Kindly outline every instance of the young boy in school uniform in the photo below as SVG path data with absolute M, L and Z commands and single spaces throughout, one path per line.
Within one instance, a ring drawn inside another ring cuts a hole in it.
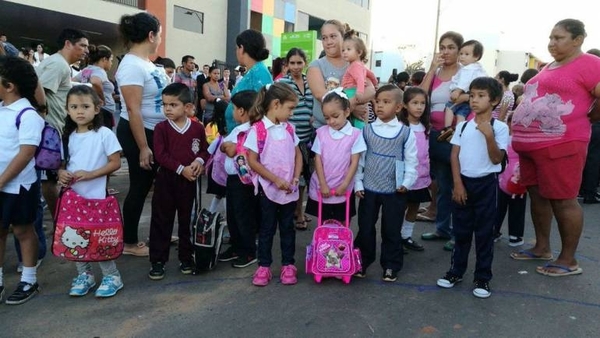
M 188 117 L 194 108 L 193 99 L 187 86 L 181 83 L 173 83 L 164 88 L 162 95 L 164 113 L 168 119 L 156 125 L 154 132 L 154 144 L 155 158 L 159 165 L 155 181 L 155 187 L 152 202 L 149 255 L 152 267 L 148 275 L 151 280 L 159 280 L 165 277 L 165 264 L 169 258 L 171 235 L 173 230 L 175 214 L 178 214 L 178 234 L 179 238 L 178 257 L 180 261 L 179 269 L 182 274 L 191 274 L 193 270 L 193 247 L 191 241 L 191 217 L 193 205 L 196 195 L 196 181 L 204 170 L 204 164 L 208 157 L 208 146 L 204 128 L 201 124 L 192 122 Z
M 498 81 L 490 77 L 478 77 L 470 85 L 470 106 L 476 115 L 473 120 L 461 122 L 457 127 L 452 139 L 451 165 L 454 185 L 453 192 L 453 217 L 455 244 L 452 254 L 451 267 L 444 277 L 437 281 L 438 287 L 451 288 L 462 279 L 468 264 L 468 257 L 473 235 L 475 236 L 476 250 L 476 263 L 474 278 L 473 295 L 479 298 L 488 298 L 491 294 L 489 283 L 492 278 L 492 270 L 495 217 L 497 206 L 498 175 L 501 171 L 509 138 L 508 126 L 503 122 L 492 119 L 492 111 L 502 97 L 502 88 Z

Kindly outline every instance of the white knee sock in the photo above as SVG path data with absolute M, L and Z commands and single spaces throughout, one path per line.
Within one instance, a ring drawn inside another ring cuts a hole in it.
M 36 272 L 37 268 L 35 266 L 33 267 L 23 267 L 23 273 L 22 271 L 21 281 L 26 283 L 33 284 L 37 282 L 36 276 Z
M 415 224 L 414 222 L 410 222 L 406 220 L 405 219 L 402 227 L 401 232 L 402 239 L 406 239 L 410 237 L 412 237 L 414 225 Z
M 217 197 L 213 197 L 211 204 L 209 208 L 209 212 L 213 213 L 217 211 L 219 209 L 219 205 L 220 205 L 222 199 L 218 199 Z

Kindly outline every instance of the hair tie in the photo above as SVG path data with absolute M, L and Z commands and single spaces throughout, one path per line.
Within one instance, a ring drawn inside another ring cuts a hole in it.
M 266 90 L 268 91 L 270 88 L 272 84 L 269 84 L 265 85 Z
M 346 93 L 344 92 L 342 87 L 338 87 L 329 91 L 323 96 L 322 100 L 324 101 L 327 96 L 333 93 L 337 94 L 340 97 L 346 100 L 350 100 L 349 99 Z

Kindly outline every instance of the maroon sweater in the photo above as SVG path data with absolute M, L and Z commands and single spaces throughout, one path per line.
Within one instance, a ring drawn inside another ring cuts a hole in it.
M 189 166 L 196 158 L 202 158 L 205 162 L 209 159 L 208 146 L 204 128 L 200 123 L 194 122 L 188 119 L 186 124 L 182 130 L 178 130 L 177 126 L 169 120 L 158 123 L 155 127 L 153 136 L 154 142 L 154 156 L 160 167 L 167 169 L 180 175 L 185 166 Z

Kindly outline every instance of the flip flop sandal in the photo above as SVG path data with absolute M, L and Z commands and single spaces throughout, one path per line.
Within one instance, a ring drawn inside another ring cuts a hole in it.
M 417 214 L 416 219 L 417 221 L 428 222 L 433 222 L 435 221 L 435 217 L 432 218 L 426 215 L 422 214 Z
M 546 276 L 555 277 L 559 277 L 582 274 L 583 269 L 578 266 L 573 268 L 563 265 L 556 264 L 552 263 L 547 263 L 546 265 L 537 267 L 536 272 Z M 557 269 L 562 272 L 551 272 L 547 270 L 548 268 Z
M 297 221 L 295 224 L 295 229 L 300 231 L 304 231 L 308 230 L 308 226 L 306 222 L 307 221 Z M 302 226 L 299 226 L 300 225 Z
M 518 252 L 514 252 L 510 254 L 510 257 L 515 260 L 534 260 L 549 261 L 553 260 L 553 254 L 548 257 L 540 256 L 535 254 L 529 250 L 521 250 Z

